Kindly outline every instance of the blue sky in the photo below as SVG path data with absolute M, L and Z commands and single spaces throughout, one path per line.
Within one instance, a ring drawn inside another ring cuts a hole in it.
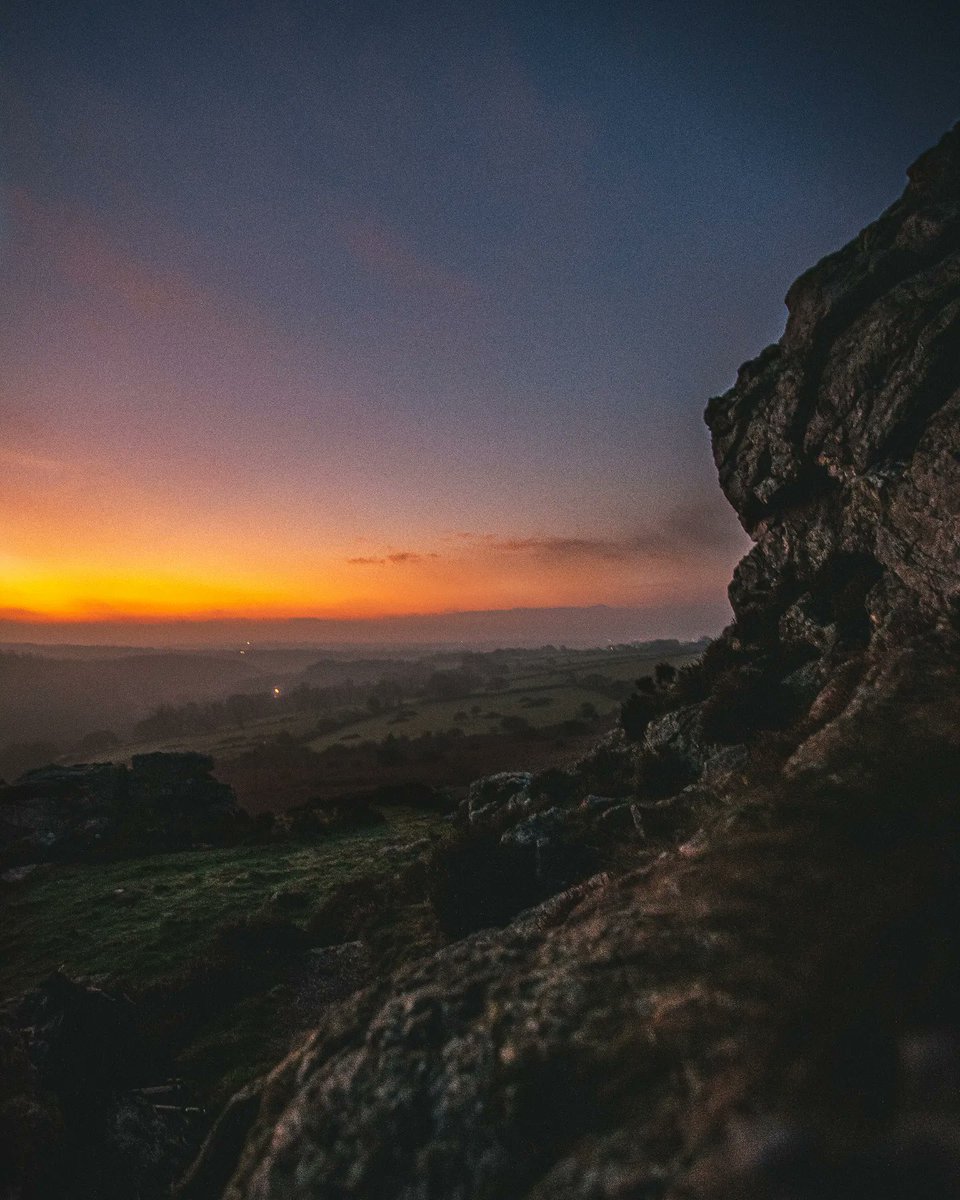
M 698 602 L 721 591 L 746 542 L 718 492 L 701 414 L 708 396 L 729 386 L 739 364 L 781 333 L 784 293 L 795 276 L 855 233 L 900 193 L 907 164 L 956 120 L 960 9 L 946 5 L 877 10 L 867 4 L 79 4 L 13 3 L 0 55 L 4 115 L 0 252 L 0 454 L 6 455 L 0 554 L 9 584 L 0 609 L 82 615 L 147 611 L 150 586 L 176 611 L 352 615 L 523 604 Z

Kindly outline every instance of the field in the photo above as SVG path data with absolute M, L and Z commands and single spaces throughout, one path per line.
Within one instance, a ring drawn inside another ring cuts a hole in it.
M 547 648 L 540 652 L 517 652 L 515 657 L 497 654 L 499 673 L 484 686 L 450 699 L 437 699 L 419 694 L 411 686 L 394 709 L 373 715 L 348 705 L 324 714 L 346 722 L 342 728 L 313 735 L 317 722 L 313 715 L 285 711 L 281 702 L 275 714 L 228 729 L 129 743 L 121 748 L 122 757 L 159 750 L 196 750 L 211 754 L 219 760 L 233 758 L 285 734 L 319 752 L 339 743 L 382 740 L 391 734 L 411 737 L 458 728 L 466 735 L 497 733 L 502 717 L 520 717 L 537 729 L 580 718 L 587 704 L 602 718 L 611 718 L 618 709 L 621 696 L 612 695 L 618 685 L 628 684 L 640 676 L 651 675 L 656 664 L 665 660 L 678 667 L 694 661 L 703 648 L 698 646 L 675 653 L 654 652 L 642 646 L 590 651 L 570 651 Z
M 460 788 L 479 776 L 505 770 L 562 767 L 575 762 L 612 723 L 633 681 L 666 660 L 679 667 L 696 659 L 702 646 L 622 646 L 584 651 L 552 647 L 476 654 L 443 653 L 392 662 L 338 659 L 333 665 L 321 661 L 283 684 L 276 699 L 269 690 L 252 698 L 266 714 L 210 721 L 200 708 L 186 706 L 181 730 L 172 735 L 124 741 L 106 755 L 118 762 L 153 751 L 197 750 L 215 758 L 217 776 L 232 786 L 241 805 L 252 813 L 280 812 L 319 798 L 329 799 L 386 786 L 409 785 Z M 302 693 L 303 682 L 319 676 L 327 680 L 335 666 L 337 686 L 325 692 Z M 453 696 L 435 694 L 451 678 L 458 685 Z

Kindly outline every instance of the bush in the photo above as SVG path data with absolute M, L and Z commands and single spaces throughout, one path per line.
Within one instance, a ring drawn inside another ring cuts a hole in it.
M 704 711 L 704 733 L 709 739 L 726 743 L 744 742 L 762 731 L 783 729 L 799 719 L 806 707 L 801 694 L 783 685 L 783 678 L 815 656 L 809 647 L 796 644 L 776 646 L 769 654 L 757 657 L 752 665 L 735 665 L 713 676 Z
M 601 745 L 578 764 L 577 771 L 584 792 L 592 792 L 608 796 L 628 796 L 633 794 L 635 785 L 635 766 L 632 752 L 612 747 Z
M 412 780 L 388 784 L 384 784 L 356 795 L 356 799 L 378 806 L 401 806 L 420 809 L 431 812 L 449 812 L 455 805 L 446 792 L 423 782 Z
M 514 714 L 509 714 L 500 718 L 500 724 L 504 732 L 517 736 L 529 738 L 538 736 L 537 732 L 531 724 L 524 717 Z
M 427 868 L 427 896 L 442 932 L 457 939 L 484 927 L 506 925 L 518 912 L 541 899 L 542 889 L 537 877 L 532 849 L 501 846 L 499 832 L 467 832 L 433 853 Z
M 407 753 L 402 742 L 392 733 L 380 744 L 377 754 L 377 760 L 380 765 L 385 766 L 400 765 L 407 761 Z
M 533 777 L 528 787 L 528 794 L 534 799 L 545 798 L 556 804 L 564 804 L 572 802 L 580 793 L 581 783 L 577 775 L 559 768 L 548 768 Z
M 372 806 L 365 795 L 358 795 L 351 797 L 340 797 L 334 800 L 316 799 L 306 804 L 288 810 L 289 831 L 292 837 L 310 841 L 325 837 L 328 833 L 350 829 L 365 828 L 385 823 L 385 819 L 382 813 Z
M 690 763 L 677 755 L 663 750 L 655 751 L 645 750 L 640 759 L 636 774 L 636 788 L 642 795 L 652 798 L 661 798 L 675 795 L 696 779 L 696 772 Z
M 626 736 L 633 741 L 641 740 L 649 724 L 662 710 L 662 702 L 657 696 L 637 691 L 621 704 L 620 715 L 620 723 Z

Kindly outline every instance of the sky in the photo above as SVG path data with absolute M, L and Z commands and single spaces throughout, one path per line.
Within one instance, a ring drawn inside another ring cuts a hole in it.
M 739 365 L 782 332 L 786 288 L 803 269 L 847 240 L 900 194 L 906 166 L 959 117 L 960 9 L 955 5 L 636 3 L 203 3 L 5 3 L 0 26 L 0 618 L 6 632 L 26 624 L 201 618 L 375 618 L 383 615 L 606 605 L 658 614 L 657 635 L 726 619 L 726 580 L 749 544 L 717 488 L 702 412 L 708 397 L 729 387 Z

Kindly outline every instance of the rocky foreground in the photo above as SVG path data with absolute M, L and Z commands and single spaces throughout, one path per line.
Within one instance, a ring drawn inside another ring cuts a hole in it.
M 801 277 L 788 293 L 789 319 L 782 340 L 742 368 L 735 387 L 707 407 L 721 485 L 756 543 L 730 585 L 736 619 L 698 670 L 641 711 L 635 735 L 600 748 L 584 772 L 612 763 L 635 773 L 633 807 L 593 802 L 593 820 L 619 820 L 625 849 L 613 869 L 588 877 L 500 928 L 475 932 L 330 1009 L 315 1032 L 264 1081 L 235 1098 L 182 1187 L 183 1197 L 276 1200 L 305 1196 L 409 1200 L 534 1198 L 953 1196 L 960 1194 L 960 875 L 957 862 L 960 767 L 960 631 L 960 127 L 912 166 L 904 195 L 857 239 Z M 471 807 L 474 823 L 545 850 L 567 818 L 562 800 L 545 809 L 520 783 Z

